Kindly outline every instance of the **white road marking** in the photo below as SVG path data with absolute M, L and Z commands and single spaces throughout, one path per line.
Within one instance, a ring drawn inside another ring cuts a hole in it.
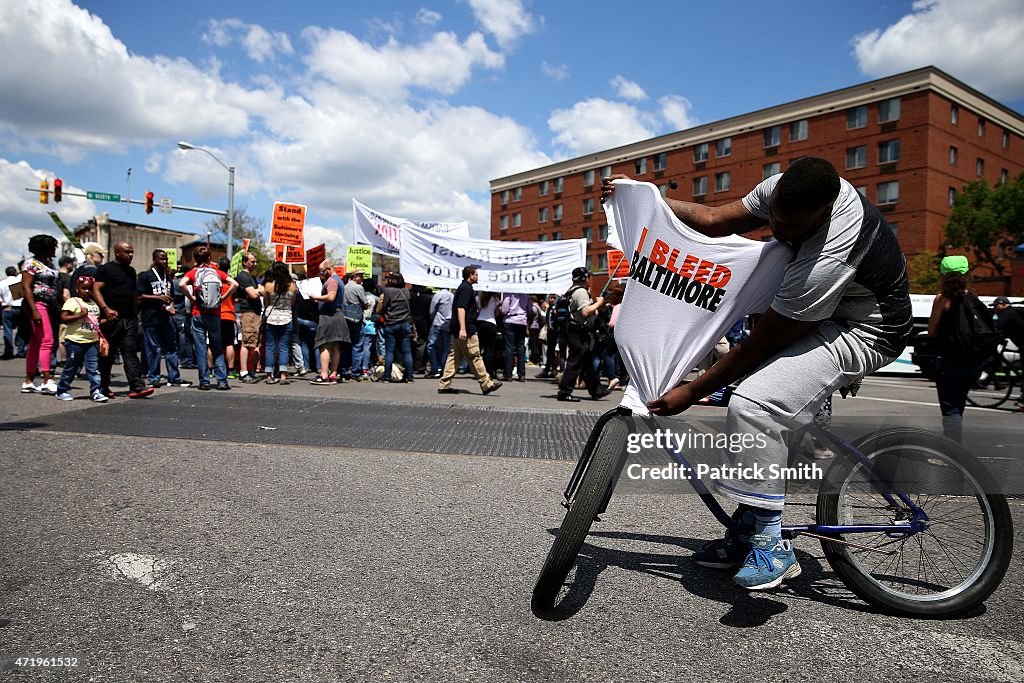
M 154 557 L 130 553 L 121 553 L 106 558 L 116 576 L 137 582 L 149 590 L 158 591 L 170 590 L 168 575 L 172 562 Z

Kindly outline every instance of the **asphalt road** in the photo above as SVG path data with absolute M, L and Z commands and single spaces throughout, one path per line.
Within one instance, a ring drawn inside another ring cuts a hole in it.
M 552 385 L 529 381 L 483 399 L 470 381 L 459 381 L 467 393 L 439 401 L 431 381 L 399 386 L 349 385 L 334 388 L 245 386 L 228 393 L 168 390 L 142 402 L 119 399 L 104 406 L 19 395 L 9 388 L 0 396 L 0 501 L 0 665 L 4 679 L 124 681 L 740 681 L 1024 681 L 1022 635 L 1024 564 L 1015 556 L 1003 585 L 979 610 L 952 621 L 898 619 L 874 611 L 846 590 L 825 563 L 819 545 L 801 539 L 797 552 L 805 573 L 785 589 L 765 594 L 739 593 L 723 574 L 689 564 L 691 551 L 721 532 L 696 497 L 623 486 L 584 547 L 573 590 L 559 621 L 540 620 L 530 611 L 530 590 L 563 514 L 558 502 L 583 436 L 608 401 L 565 406 L 545 397 Z M 923 383 L 884 379 L 868 385 L 862 399 L 837 403 L 836 431 L 883 422 L 937 422 L 933 390 Z M 1014 473 L 1023 452 L 1020 416 L 1004 411 L 972 411 L 968 416 L 968 437 L 988 460 Z M 78 667 L 55 670 L 9 666 L 16 657 L 78 657 Z M 1024 525 L 1021 500 L 1011 501 L 1018 547 Z M 711 408 L 689 418 L 712 424 L 722 413 Z M 810 514 L 801 497 L 787 515 Z

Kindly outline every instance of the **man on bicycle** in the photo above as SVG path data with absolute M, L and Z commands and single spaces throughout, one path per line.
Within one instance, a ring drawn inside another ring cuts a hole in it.
M 794 161 L 786 172 L 764 180 L 742 199 L 716 208 L 665 198 L 672 212 L 690 227 L 712 238 L 744 233 L 768 225 L 776 239 L 796 249 L 772 304 L 748 336 L 695 381 L 680 384 L 647 405 L 657 415 L 676 415 L 716 390 L 746 377 L 728 405 L 727 428 L 730 434 L 747 433 L 768 438 L 766 449 L 743 453 L 744 465 L 760 465 L 763 471 L 787 466 L 788 450 L 781 433 L 791 425 L 809 423 L 824 401 L 835 391 L 890 363 L 903 351 L 913 327 L 905 259 L 893 232 L 879 212 L 824 159 L 805 157 Z M 735 516 L 747 532 L 708 543 L 693 555 L 697 564 L 719 568 L 739 568 L 733 583 L 748 589 L 769 589 L 801 573 L 790 543 L 780 539 L 786 482 L 782 478 L 718 479 L 713 484 L 718 493 L 740 504 Z M 603 179 L 602 200 L 612 195 L 614 177 Z

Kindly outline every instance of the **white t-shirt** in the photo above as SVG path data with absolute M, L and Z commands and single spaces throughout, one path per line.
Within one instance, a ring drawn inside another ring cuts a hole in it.
M 614 334 L 630 380 L 621 404 L 641 415 L 649 414 L 646 404 L 675 387 L 740 317 L 765 311 L 775 297 L 794 250 L 776 241 L 760 242 L 737 236 L 711 238 L 694 231 L 675 217 L 653 184 L 617 179 L 615 192 L 605 204 L 610 227 L 609 243 L 618 243 L 630 260 L 630 272 Z

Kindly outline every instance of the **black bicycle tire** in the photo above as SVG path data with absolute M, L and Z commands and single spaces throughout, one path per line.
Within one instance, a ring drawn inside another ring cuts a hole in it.
M 973 406 L 983 408 L 998 408 L 1011 399 L 1012 391 L 1019 385 L 1019 381 L 1013 373 L 1012 367 L 1001 351 L 994 355 L 994 361 L 989 373 L 993 377 L 1002 376 L 1006 384 L 1005 390 L 999 394 L 994 390 L 988 400 L 982 400 L 978 394 L 972 395 L 976 390 L 972 388 L 967 394 L 967 402 Z
M 546 558 L 533 590 L 532 607 L 534 611 L 543 612 L 551 611 L 564 582 L 572 568 L 595 518 L 601 511 L 602 504 L 606 500 L 627 455 L 623 448 L 616 451 L 600 448 L 605 438 L 614 438 L 612 430 L 623 430 L 628 434 L 629 426 L 624 419 L 613 419 L 605 424 L 595 445 L 592 460 L 588 465 L 571 505 L 564 518 L 558 533 Z
M 993 546 L 991 556 L 977 578 L 967 587 L 949 598 L 913 600 L 898 596 L 881 588 L 852 558 L 848 547 L 823 539 L 821 543 L 826 559 L 842 582 L 855 594 L 870 604 L 894 615 L 921 618 L 942 618 L 964 613 L 983 603 L 999 586 L 1009 566 L 1013 548 L 1013 523 L 1008 504 L 988 470 L 971 454 L 954 442 L 936 434 L 912 429 L 892 429 L 865 436 L 853 444 L 869 457 L 876 453 L 896 446 L 907 445 L 939 451 L 957 462 L 979 485 L 991 511 Z M 817 500 L 818 523 L 830 525 L 839 524 L 839 491 L 844 480 L 850 476 L 857 463 L 850 457 L 842 457 L 826 472 Z M 857 534 L 852 534 L 850 540 L 856 542 Z

